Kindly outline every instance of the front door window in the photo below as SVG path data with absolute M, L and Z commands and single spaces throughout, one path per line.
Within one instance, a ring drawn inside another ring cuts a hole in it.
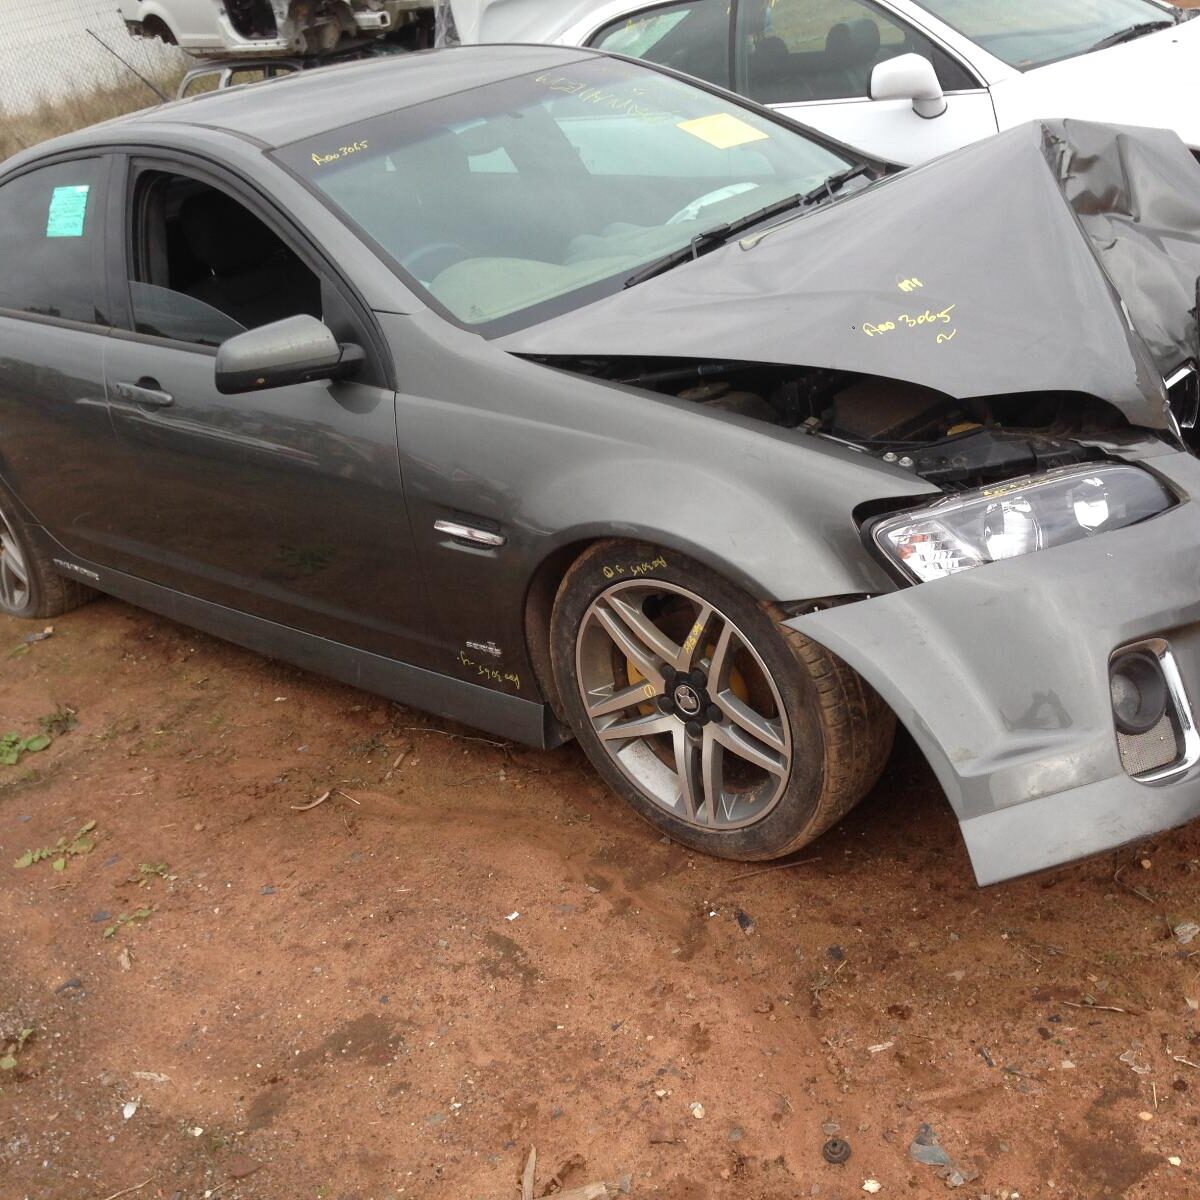
M 944 91 L 962 90 L 977 86 L 964 68 L 922 34 L 887 11 L 864 0 L 740 0 L 737 36 L 738 62 L 746 94 L 763 103 L 780 104 L 868 97 L 871 74 L 877 64 L 900 54 L 915 53 L 932 60 Z

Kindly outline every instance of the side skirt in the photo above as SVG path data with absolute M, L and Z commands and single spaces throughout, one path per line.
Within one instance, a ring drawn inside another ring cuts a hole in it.
M 272 622 L 64 554 L 61 547 L 55 546 L 56 565 L 65 576 L 82 580 L 95 589 L 243 647 L 429 713 L 459 721 L 489 733 L 542 749 L 556 748 L 569 738 L 547 705 L 512 696 Z

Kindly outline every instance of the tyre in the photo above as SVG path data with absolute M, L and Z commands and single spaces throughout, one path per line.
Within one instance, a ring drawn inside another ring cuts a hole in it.
M 5 489 L 0 488 L 0 614 L 26 618 L 54 618 L 94 598 L 95 593 L 76 581 L 64 578 L 55 572 L 50 558 L 37 543 L 29 527 L 17 512 L 15 503 Z
M 757 861 L 786 855 L 810 842 L 848 812 L 877 780 L 891 751 L 895 716 L 862 678 L 828 651 L 781 624 L 784 615 L 756 602 L 713 571 L 680 555 L 636 542 L 610 541 L 593 546 L 570 568 L 559 590 L 551 622 L 551 650 L 555 679 L 568 720 L 588 757 L 607 783 L 649 822 L 683 844 L 714 856 Z

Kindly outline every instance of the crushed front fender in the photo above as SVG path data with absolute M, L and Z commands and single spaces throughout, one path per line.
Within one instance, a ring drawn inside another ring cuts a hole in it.
M 1147 522 L 1080 542 L 977 568 L 946 579 L 796 618 L 786 623 L 844 658 L 881 693 L 926 755 L 959 820 L 978 883 L 991 883 L 1081 858 L 1183 823 L 1200 815 L 1200 765 L 1192 765 L 1161 784 L 1149 785 L 1126 774 L 1117 744 L 1108 679 L 1112 651 L 1147 637 L 1167 639 L 1192 703 L 1200 701 L 1200 464 L 1184 453 L 1156 457 L 1153 466 L 1183 498 L 1179 505 Z

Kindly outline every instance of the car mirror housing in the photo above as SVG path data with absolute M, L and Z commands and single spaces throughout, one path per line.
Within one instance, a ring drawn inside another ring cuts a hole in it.
M 925 120 L 942 116 L 948 106 L 934 68 L 929 59 L 914 53 L 907 53 L 885 60 L 874 67 L 870 80 L 869 91 L 871 100 L 911 99 L 914 112 Z
M 286 318 L 231 337 L 221 344 L 217 353 L 215 367 L 216 389 L 223 394 L 237 394 L 302 383 L 348 377 L 358 370 L 364 359 L 362 348 L 352 344 L 340 344 L 331 330 L 316 317 L 302 314 Z

